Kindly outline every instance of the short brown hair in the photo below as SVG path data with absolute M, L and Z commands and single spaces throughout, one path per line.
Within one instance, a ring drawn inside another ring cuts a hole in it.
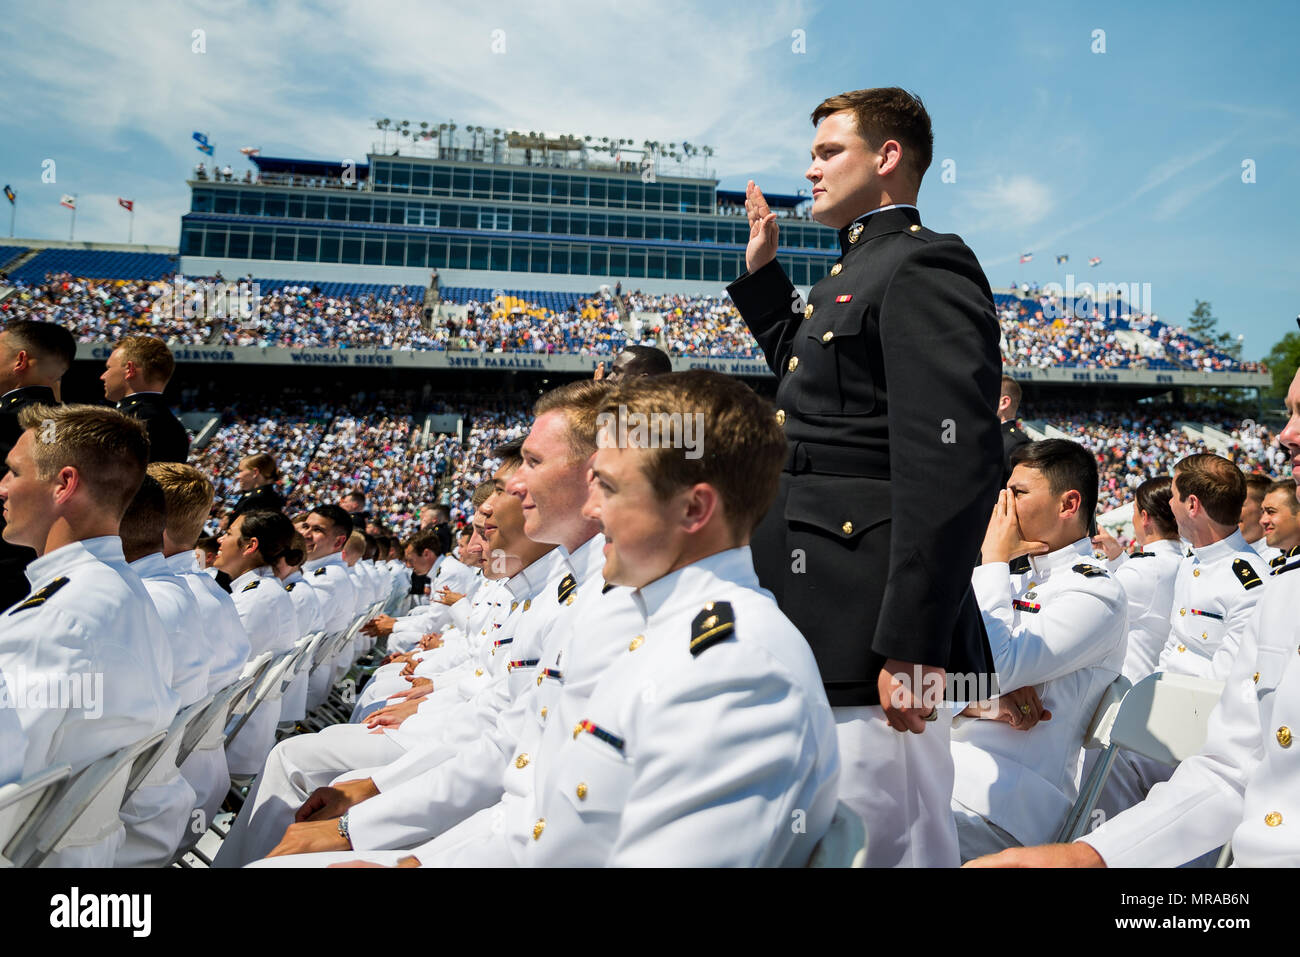
M 1175 464 L 1173 476 L 1175 490 L 1180 498 L 1197 497 L 1210 519 L 1221 525 L 1237 525 L 1247 496 L 1246 478 L 1238 467 L 1227 459 L 1211 453 L 1198 453 L 1185 457 Z
M 701 414 L 704 430 L 699 457 L 687 457 L 688 448 L 670 448 L 667 441 L 650 450 L 645 473 L 661 501 L 684 488 L 703 482 L 715 487 L 721 497 L 725 515 L 733 533 L 746 537 L 751 534 L 774 499 L 786 448 L 785 437 L 770 403 L 739 381 L 711 370 L 694 370 L 623 381 L 609 393 L 599 412 L 601 417 L 637 413 L 650 417 Z
M 533 414 L 536 419 L 549 412 L 559 410 L 563 411 L 567 420 L 569 444 L 575 458 L 586 459 L 596 452 L 596 416 L 613 386 L 602 381 L 589 379 L 571 382 L 542 394 L 534 403 Z
M 1012 377 L 1004 374 L 1001 378 L 1000 394 L 1008 396 L 1011 400 L 1011 415 L 1017 414 L 1022 397 L 1022 389 L 1019 383 Z
M 876 148 L 889 139 L 897 140 L 903 147 L 902 162 L 912 171 L 917 187 L 932 161 L 933 149 L 933 134 L 930 118 L 920 98 L 914 94 L 896 87 L 850 91 L 827 98 L 813 110 L 811 117 L 814 128 L 827 116 L 844 111 L 851 112 L 855 117 L 859 133 L 869 146 Z
M 95 501 L 112 512 L 119 522 L 137 491 L 145 474 L 149 446 L 144 424 L 113 409 L 100 406 L 71 404 L 58 406 L 40 405 L 29 406 L 19 412 L 19 425 L 33 433 L 32 455 L 37 478 L 48 482 L 64 467 L 74 467 Z
M 1271 483 L 1265 491 L 1265 498 L 1269 495 L 1280 492 L 1285 494 L 1291 514 L 1295 514 L 1300 511 L 1300 502 L 1297 498 L 1296 492 L 1297 486 L 1295 482 L 1290 480 L 1278 480 Z
M 1271 477 L 1260 473 L 1247 473 L 1245 477 L 1247 497 L 1260 504 L 1275 483 Z
M 167 515 L 167 531 L 171 538 L 181 544 L 197 542 L 212 508 L 215 492 L 213 485 L 203 473 L 193 466 L 175 462 L 155 462 L 148 465 L 147 472 L 162 488 L 166 499 Z
M 409 541 L 408 545 L 412 550 L 413 554 L 418 554 L 424 551 L 429 551 L 437 555 L 444 554 L 442 539 L 434 527 L 430 527 L 416 532 Z
M 131 361 L 136 365 L 145 378 L 151 381 L 161 380 L 165 384 L 172 377 L 175 367 L 175 361 L 169 348 L 161 339 L 150 336 L 131 336 L 120 340 L 113 348 L 114 352 L 120 351 L 124 361 Z
M 477 509 L 494 493 L 495 489 L 493 482 L 488 481 L 477 486 L 472 496 L 471 504 L 474 509 Z

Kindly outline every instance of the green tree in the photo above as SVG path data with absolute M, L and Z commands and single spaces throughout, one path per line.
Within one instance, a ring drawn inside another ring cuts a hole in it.
M 1190 336 L 1216 348 L 1237 359 L 1241 359 L 1241 344 L 1229 333 L 1221 331 L 1217 328 L 1218 318 L 1213 315 L 1211 304 L 1207 301 L 1202 301 L 1198 299 L 1184 329 Z
M 1290 332 L 1274 345 L 1265 360 L 1273 377 L 1273 386 L 1268 395 L 1272 398 L 1284 398 L 1300 364 L 1300 333 Z

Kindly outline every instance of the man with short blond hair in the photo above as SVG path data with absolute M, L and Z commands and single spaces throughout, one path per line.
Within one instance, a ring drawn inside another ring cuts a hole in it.
M 75 772 L 168 726 L 179 708 L 180 696 L 168 687 L 172 659 L 162 623 L 140 577 L 126 562 L 118 532 L 123 515 L 146 473 L 147 439 L 141 424 L 111 409 L 75 406 L 30 406 L 19 415 L 24 431 L 6 459 L 9 471 L 0 482 L 6 516 L 5 540 L 33 547 L 39 556 L 26 570 L 33 594 L 6 613 L 0 633 L 0 665 L 28 742 L 24 770 L 27 775 L 66 762 Z M 125 835 L 120 825 L 108 835 L 74 826 L 48 861 L 57 866 L 109 866 Z M 50 691 L 44 686 L 54 679 L 78 693 L 56 708 L 47 707 Z
M 174 359 L 166 344 L 160 339 L 148 336 L 131 336 L 118 342 L 106 361 L 105 371 L 101 376 L 107 400 L 117 403 L 119 410 L 144 422 L 148 431 L 150 443 L 150 461 L 169 461 L 184 462 L 188 455 L 190 440 L 185 428 L 166 405 L 163 392 L 175 369 Z

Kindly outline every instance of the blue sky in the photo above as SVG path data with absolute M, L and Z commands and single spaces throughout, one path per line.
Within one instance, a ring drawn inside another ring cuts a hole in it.
M 1077 3 L 618 2 L 443 3 L 439 2 L 48 2 L 24 6 L 7 0 L 0 9 L 0 75 L 7 107 L 0 116 L 0 177 L 18 192 L 16 235 L 67 239 L 69 212 L 58 205 L 61 193 L 78 193 L 77 239 L 124 242 L 128 225 L 117 196 L 136 200 L 135 241 L 175 246 L 188 195 L 183 179 L 199 158 L 189 133 L 207 131 L 221 159 L 243 172 L 240 146 L 260 146 L 266 154 L 360 159 L 374 140 L 377 117 L 712 144 L 721 185 L 739 188 L 750 176 L 771 192 L 803 188 L 813 108 L 826 95 L 867 86 L 902 85 L 922 95 L 935 122 L 935 159 L 918 201 L 927 225 L 964 235 L 998 288 L 1016 279 L 1150 283 L 1154 310 L 1168 321 L 1183 321 L 1197 298 L 1210 300 L 1223 328 L 1244 336 L 1245 356 L 1260 357 L 1294 324 L 1300 301 L 1294 230 L 1300 208 L 1300 87 L 1290 47 L 1300 19 L 1295 3 Z M 55 160 L 55 183 L 40 180 L 45 159 Z M 954 161 L 955 182 L 940 181 L 945 159 Z M 193 53 L 195 29 L 204 30 L 206 53 Z M 1255 183 L 1242 182 L 1245 160 L 1254 160 Z

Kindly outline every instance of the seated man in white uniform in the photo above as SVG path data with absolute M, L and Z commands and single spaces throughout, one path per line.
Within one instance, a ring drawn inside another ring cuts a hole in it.
M 232 577 L 231 594 L 250 641 L 252 658 L 268 651 L 274 656 L 292 649 L 301 635 L 293 601 L 270 569 L 270 564 L 291 551 L 294 532 L 291 522 L 279 512 L 252 511 L 239 515 L 222 536 L 215 565 Z M 271 749 L 280 713 L 280 695 L 274 691 L 252 713 L 234 740 L 227 743 L 227 757 L 232 777 L 250 776 L 258 773 Z M 301 556 L 291 555 L 290 560 L 296 562 Z
M 594 479 L 585 514 L 599 521 L 605 535 L 603 579 L 633 588 L 634 615 L 622 632 L 623 653 L 605 670 L 572 729 L 561 728 L 528 763 L 512 762 L 505 774 L 536 767 L 538 813 L 521 828 L 518 863 L 563 866 L 803 866 L 827 828 L 836 805 L 839 761 L 835 725 L 808 645 L 757 583 L 748 546 L 749 535 L 774 496 L 786 445 L 769 405 L 740 383 L 715 373 L 696 371 L 635 380 L 612 393 L 603 412 L 705 416 L 709 455 L 690 459 L 683 448 L 619 448 L 615 430 L 596 454 Z M 509 863 L 513 856 L 499 847 L 515 838 L 488 825 L 479 827 L 451 860 L 424 849 L 416 852 L 419 863 Z M 508 819 L 492 807 L 465 823 Z M 391 862 L 407 852 L 360 854 L 363 859 Z M 320 854 L 304 864 L 358 856 Z
M 1269 476 L 1257 473 L 1245 474 L 1246 490 L 1246 497 L 1239 516 L 1238 527 L 1245 541 L 1255 551 L 1265 564 L 1269 564 L 1282 554 L 1279 548 L 1269 543 L 1262 522 L 1264 501 L 1273 483 Z
M 321 505 L 311 510 L 300 529 L 308 546 L 307 559 L 302 568 L 306 582 L 320 592 L 326 633 L 331 636 L 345 632 L 362 609 L 360 598 L 342 556 L 342 549 L 352 531 L 352 520 L 348 513 L 336 505 Z M 312 711 L 325 700 L 336 678 L 351 665 L 351 659 L 344 661 L 346 654 L 339 654 L 333 662 L 323 662 L 310 673 L 307 708 Z
M 301 569 L 306 553 L 306 541 L 295 528 L 289 550 L 270 567 L 292 599 L 299 628 L 304 637 L 323 630 L 324 614 L 321 593 L 306 584 Z M 289 688 L 285 691 L 281 703 L 280 723 L 301 721 L 306 715 L 306 704 L 308 688 L 308 671 L 302 670 L 297 674 Z M 291 564 L 289 558 L 297 559 Z
M 1270 569 L 1285 565 L 1290 559 L 1300 556 L 1300 504 L 1295 497 L 1293 482 L 1282 480 L 1269 485 L 1261 507 L 1260 525 L 1264 532 L 1265 540 L 1270 548 L 1275 549 L 1277 553 L 1270 561 Z
M 431 602 L 430 596 L 416 596 L 416 606 L 404 616 L 379 615 L 367 622 L 362 628 L 362 633 L 376 638 L 387 637 L 389 652 L 407 652 L 427 633 L 441 631 L 449 619 L 449 605 Z M 427 576 L 439 558 L 436 550 L 440 545 L 439 535 L 434 529 L 422 529 L 413 536 L 409 544 L 411 570 L 415 575 Z M 472 579 L 475 569 L 468 569 Z
M 319 733 L 288 738 L 277 745 L 214 862 L 221 866 L 237 866 L 267 854 L 283 834 L 298 807 L 316 787 L 327 784 L 346 771 L 381 766 L 404 756 L 410 747 L 422 744 L 424 736 L 390 728 L 376 734 L 362 724 L 332 725 Z M 466 721 L 476 715 L 470 703 L 477 693 L 505 679 L 518 627 L 524 627 L 528 610 L 563 564 L 564 556 L 552 545 L 533 542 L 525 536 L 523 514 L 519 501 L 505 492 L 504 483 L 520 462 L 517 457 L 504 463 L 494 478 L 499 490 L 484 506 L 492 570 L 508 576 L 499 612 L 482 626 L 477 656 L 443 676 L 434 676 L 433 692 L 426 704 L 461 710 Z M 454 726 L 454 716 L 443 715 L 434 727 Z
M 1104 533 L 1094 537 L 1093 543 L 1105 551 L 1108 569 L 1124 589 L 1127 598 L 1129 633 L 1123 675 L 1134 684 L 1153 673 L 1169 636 L 1176 578 L 1184 553 L 1171 507 L 1172 481 L 1169 476 L 1158 476 L 1142 482 L 1135 491 L 1133 506 L 1134 537 L 1141 549 L 1130 554 L 1124 552 L 1114 537 Z
M 1202 856 L 1231 841 L 1234 866 L 1300 867 L 1300 832 L 1292 825 L 1300 819 L 1300 750 L 1293 745 L 1294 729 L 1300 727 L 1300 622 L 1295 611 L 1300 602 L 1300 555 L 1274 569 L 1246 629 L 1220 701 L 1210 716 L 1205 743 L 1197 754 L 1183 761 L 1167 780 L 1154 786 L 1144 800 L 1114 817 L 1074 843 L 1015 849 L 975 862 L 975 866 L 1014 867 L 1175 867 Z M 1285 399 L 1290 419 L 1278 438 L 1289 457 L 1293 481 L 1300 480 L 1300 376 L 1298 372 Z
M 25 571 L 33 589 L 29 597 L 5 613 L 0 635 L 0 663 L 27 743 L 23 775 L 67 763 L 75 773 L 93 762 L 169 727 L 181 699 L 167 684 L 171 655 L 161 620 L 139 576 L 126 564 L 118 535 L 119 523 L 144 475 L 149 441 L 141 423 L 102 406 L 29 406 L 18 419 L 25 430 L 5 460 L 9 471 L 0 481 L 6 521 L 4 540 L 36 549 L 38 556 Z M 110 866 L 125 834 L 119 818 L 112 812 L 102 827 L 74 826 L 46 866 Z
M 1078 793 L 1083 736 L 1105 690 L 1122 671 L 1127 634 L 1127 611 L 1124 591 L 1094 559 L 1088 531 L 1096 505 L 1098 481 L 1095 457 L 1082 446 L 1069 440 L 1051 439 L 1020 446 L 1011 455 L 1012 474 L 996 505 L 981 550 L 982 565 L 973 572 L 973 585 L 985 626 L 1000 690 L 1034 687 L 1051 718 L 1024 733 L 999 720 L 960 720 L 954 724 L 951 746 L 955 770 L 952 804 L 962 861 L 1008 846 L 1042 841 L 1056 833 Z M 1030 569 L 1011 575 L 1009 561 L 1030 554 Z
M 210 512 L 214 496 L 213 484 L 193 466 L 168 461 L 150 463 L 146 473 L 160 484 L 166 501 L 166 524 L 163 531 L 163 551 L 169 566 L 189 588 L 197 604 L 198 616 L 194 626 L 203 634 L 208 662 L 208 693 L 216 694 L 238 679 L 249 659 L 250 644 L 233 599 L 201 567 L 194 547 Z M 192 822 L 181 845 L 196 842 L 217 812 L 231 784 L 222 735 L 224 723 L 219 721 L 182 764 L 181 773 L 195 790 L 202 817 Z
M 1246 481 L 1235 464 L 1217 455 L 1202 453 L 1186 457 L 1175 464 L 1170 503 L 1181 537 L 1191 544 L 1191 555 L 1184 558 L 1176 576 L 1169 637 L 1156 665 L 1158 671 L 1220 681 L 1225 681 L 1267 577 L 1263 562 L 1246 542 L 1235 522 L 1246 496 Z M 1123 750 L 1119 751 L 1096 807 L 1108 818 L 1141 801 L 1154 784 L 1170 777 L 1169 767 Z
M 179 694 L 182 710 L 208 696 L 208 650 L 199 622 L 198 606 L 187 584 L 173 572 L 162 552 L 166 512 L 166 498 L 159 483 L 147 474 L 119 526 L 124 556 L 140 576 L 164 624 L 172 652 L 171 688 Z M 165 867 L 180 845 L 197 804 L 196 791 L 173 762 L 163 757 L 120 810 L 127 837 L 115 860 L 115 867 Z

